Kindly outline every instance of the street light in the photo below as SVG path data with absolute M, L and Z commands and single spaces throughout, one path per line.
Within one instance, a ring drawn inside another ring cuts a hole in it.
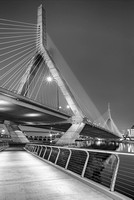
M 66 106 L 68 110 L 70 107 L 69 105 Z
M 53 78 L 50 76 L 49 76 L 46 78 L 47 82 L 52 82 Z

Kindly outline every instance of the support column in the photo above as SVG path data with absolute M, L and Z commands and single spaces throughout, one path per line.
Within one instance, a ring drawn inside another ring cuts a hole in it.
M 16 124 L 12 122 L 8 121 L 4 121 L 4 128 L 8 133 L 11 137 L 14 143 L 19 143 L 24 144 L 22 143 L 26 144 L 24 143 L 29 143 L 29 141 L 24 134 Z

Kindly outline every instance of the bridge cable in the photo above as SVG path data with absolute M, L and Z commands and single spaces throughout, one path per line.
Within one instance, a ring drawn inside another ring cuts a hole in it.
M 31 31 L 35 32 L 36 30 L 37 29 L 25 28 L 14 28 L 4 27 L 0 27 L 0 30 L 16 30 L 14 31 L 18 30 L 17 31 L 22 31 L 23 34 L 23 31 Z M 21 33 L 22 32 L 20 32 L 20 33 Z
M 6 76 L 11 72 L 18 67 L 18 65 L 22 63 L 23 61 L 27 60 L 28 57 L 29 59 L 29 55 L 23 59 L 15 65 L 13 66 L 15 67 L 13 67 L 1 76 L 0 75 L 0 79 L 1 81 L 4 77 L 5 79 L 5 75 Z M 33 53 L 30 54 L 33 56 Z
M 21 75 L 21 72 L 25 70 L 26 67 L 26 65 L 25 68 L 18 68 L 12 77 L 13 81 L 8 89 L 8 90 L 12 90 L 12 87 L 14 83 L 15 82 L 16 82 L 20 75 Z M 11 82 L 11 79 L 10 79 Z M 17 77 L 15 78 L 15 77 Z M 19 75 L 18 74 L 19 74 Z M 18 76 L 17 76 L 18 75 Z M 14 87 L 13 88 L 14 88 Z
M 2 87 L 6 87 L 4 86 L 9 83 L 10 80 L 12 80 L 12 76 L 14 78 L 13 76 L 15 75 L 13 73 L 8 80 L 2 85 Z M 18 64 L 17 62 L 17 68 L 19 63 L 20 65 L 21 63 L 20 61 Z M 30 58 L 26 58 L 28 59 L 23 62 L 25 63 L 25 61 L 26 61 Z M 15 72 L 16 74 L 17 69 Z
M 29 43 L 29 42 L 34 41 L 36 42 L 35 38 L 31 38 L 33 39 L 29 38 L 27 39 L 23 39 L 25 40 L 29 40 L 27 41 L 22 43 L 18 43 L 10 46 L 5 46 L 7 47 L 0 48 L 0 51 L 3 50 L 10 48 L 12 48 L 16 46 L 18 46 Z M 21 41 L 22 41 L 22 40 L 21 39 Z M 15 40 L 15 42 L 16 42 L 16 41 Z M 1 44 L 1 43 L 0 42 L 0 44 Z
M 15 76 L 14 74 L 14 80 L 8 89 L 12 91 L 16 89 L 13 89 L 16 87 L 17 89 L 16 85 L 17 87 L 22 77 L 22 75 L 24 72 L 27 66 L 27 64 L 24 68 L 20 68 L 20 71 L 17 73 L 16 74 Z M 19 73 L 18 77 L 17 75 Z M 15 77 L 16 76 L 16 79 Z M 14 85 L 14 83 L 15 83 L 15 84 Z M 17 90 L 16 91 L 17 93 Z
M 31 60 L 33 55 L 24 62 L 23 62 L 23 64 L 21 65 L 22 70 L 25 70 L 27 68 L 28 64 Z M 12 89 L 13 89 L 16 85 L 18 85 L 18 83 L 19 83 L 20 79 L 16 83 Z M 9 87 L 9 91 L 13 84 L 11 84 L 11 86 Z M 25 67 L 23 68 L 23 66 Z M 17 79 L 19 78 L 17 77 Z M 21 76 L 22 79 L 22 76 Z M 24 65 L 25 65 L 25 66 Z
M 32 35 L 22 35 L 23 36 L 20 35 L 16 36 L 18 35 L 14 36 L 9 36 L 3 37 L 5 36 L 1 37 L 0 36 L 1 41 L 3 39 L 10 39 L 15 38 L 26 37 L 30 37 L 31 39 L 31 36 L 34 36 L 37 40 L 36 34 L 35 37 L 33 33 Z
M 36 35 L 35 37 L 34 34 L 32 38 L 30 37 L 31 38 L 26 38 L 17 40 L 13 40 L 4 42 L 1 42 L 0 45 L 12 43 L 23 41 L 31 39 L 33 39 L 33 38 L 36 39 Z M 22 37 L 23 37 L 23 36 L 22 35 Z M 1 47 L 1 49 L 2 49 L 2 48 Z
M 24 74 L 24 72 L 21 77 L 16 83 L 14 86 L 14 88 L 17 84 L 16 90 L 18 91 L 20 83 Z M 27 68 L 29 64 L 30 62 L 31 64 L 31 61 L 33 57 L 33 55 L 30 60 L 29 59 L 29 63 L 28 61 L 25 68 L 27 69 Z
M 20 85 L 21 81 L 23 77 L 25 74 L 24 72 L 23 74 L 19 80 L 18 79 L 18 83 L 16 83 L 17 87 L 16 89 L 18 92 Z M 34 53 L 30 59 L 27 63 L 25 68 L 26 68 L 27 71 L 27 69 L 28 65 L 29 66 L 33 59 L 35 54 L 35 51 Z M 17 88 L 18 88 L 18 89 L 17 90 Z M 25 71 L 25 72 L 26 72 L 26 71 Z
M 36 100 L 38 95 L 43 82 L 44 76 L 45 76 L 44 74 L 40 84 L 37 92 L 35 98 L 34 96 L 34 100 Z M 45 69 L 43 66 L 43 71 Z M 42 64 L 43 64 L 43 63 L 42 62 Z M 43 73 L 42 72 L 42 74 L 43 74 Z
M 32 23 L 21 22 L 21 21 L 10 20 L 2 18 L 0 18 L 1 21 L 4 21 L 16 23 L 28 25 L 35 27 L 37 27 L 37 25 Z
M 41 103 L 43 102 L 44 103 L 45 101 L 45 105 L 53 107 L 54 109 L 57 108 L 57 96 L 58 95 L 58 100 L 59 98 L 59 92 L 58 93 L 57 95 L 57 91 L 58 90 L 59 91 L 59 88 L 58 89 L 57 88 L 58 86 L 56 81 L 54 80 L 53 79 L 52 84 L 47 81 L 45 81 L 45 77 L 49 77 L 50 75 L 52 78 L 52 73 L 51 75 L 49 68 L 48 70 L 48 66 L 45 64 L 45 60 L 44 63 L 46 67 L 44 67 L 44 70 L 46 71 L 43 72 L 44 74 L 41 80 L 40 87 L 39 85 L 39 90 L 38 90 L 35 98 L 34 99 L 34 100 L 38 98 Z M 55 91 L 56 93 L 56 105 L 55 102 Z M 44 96 L 41 95 L 44 94 Z M 51 91 L 50 89 L 51 86 Z M 39 92 L 40 89 L 40 94 Z M 47 92 L 50 91 L 49 93 Z M 45 86 L 44 84 L 45 82 Z M 55 87 L 56 85 L 56 89 Z M 46 92 L 48 93 L 45 93 Z M 48 96 L 49 95 L 51 96 Z
M 0 21 L 0 25 L 6 26 L 10 26 L 21 27 L 30 28 L 34 30 L 37 30 L 37 27 L 28 26 L 24 25 L 19 25 L 21 24 L 17 25 L 19 24 L 15 24 L 1 23 Z
M 7 35 L 12 34 L 10 35 L 15 34 L 23 34 L 21 33 L 26 34 L 37 34 L 29 31 L 26 32 L 0 32 L 0 35 L 4 35 L 2 34 Z
M 37 84 L 41 77 L 42 73 L 39 74 L 41 75 L 39 75 L 37 80 L 31 93 L 29 97 L 30 99 L 35 89 Z M 43 61 L 40 66 L 40 69 L 42 67 L 43 63 Z M 42 71 L 43 73 L 43 70 Z M 38 94 L 38 91 L 37 92 Z
M 32 48 L 33 50 L 33 47 L 30 47 L 20 52 L 16 53 L 16 54 L 9 57 L 1 61 L 0 60 L 0 64 L 18 55 Z
M 23 68 L 19 68 L 10 76 L 9 80 L 8 78 L 7 80 L 2 86 L 3 88 L 7 87 L 5 86 L 8 85 L 9 82 L 15 79 L 15 75 L 18 74 L 22 69 L 23 71 Z M 10 86 L 8 89 L 10 90 Z
M 31 42 L 31 44 L 25 45 L 21 47 L 15 49 L 2 54 L 0 54 L 0 57 L 14 52 L 19 50 L 30 46 L 34 44 Z
M 40 63 L 41 59 L 41 57 L 39 60 L 32 70 L 31 74 L 29 74 L 28 79 L 30 76 L 34 71 L 39 63 Z M 24 95 L 25 97 L 25 95 L 28 91 L 35 77 L 34 77 L 30 84 L 28 89 L 25 91 Z M 40 65 L 36 73 L 37 74 L 40 67 Z M 37 57 L 36 61 L 38 59 Z
M 21 58 L 25 56 L 30 52 L 33 52 L 33 48 L 32 50 L 24 54 L 18 58 L 7 64 L 7 65 L 0 69 L 0 71 L 1 71 L 9 66 Z

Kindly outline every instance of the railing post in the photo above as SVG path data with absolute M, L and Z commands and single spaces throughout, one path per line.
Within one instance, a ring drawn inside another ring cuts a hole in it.
M 42 151 L 42 147 L 43 149 L 42 145 L 39 153 L 39 158 Z
M 32 145 L 31 151 L 33 154 L 34 149 L 34 145 Z
M 31 146 L 29 146 L 29 151 L 31 151 Z
M 31 148 L 32 148 L 30 144 L 29 149 L 31 153 Z
M 113 174 L 110 187 L 110 191 L 112 191 L 113 193 L 115 186 L 115 184 L 117 176 L 119 165 L 120 161 L 118 156 L 116 154 L 115 156 L 117 159 L 117 163 L 115 168 Z
M 35 151 L 36 147 L 37 146 L 33 145 L 34 146 L 33 150 L 33 154 Z
M 67 169 L 69 163 L 72 153 L 71 149 L 69 149 L 70 153 L 66 164 L 65 169 Z
M 31 151 L 31 147 L 30 144 L 28 148 L 29 150 L 30 151 Z
M 89 154 L 88 151 L 85 151 L 87 155 L 85 163 L 83 169 L 81 176 L 84 177 L 85 172 L 89 158 Z
M 42 157 L 43 159 L 47 150 L 47 146 L 44 147 L 46 148 Z
M 35 152 L 37 155 L 39 148 L 39 146 L 37 144 L 37 151 Z
M 33 153 L 35 153 L 36 147 L 38 146 L 34 145 L 35 148 L 34 149 Z
M 49 148 L 51 148 L 50 153 L 48 157 L 48 162 L 52 153 L 52 147 Z
M 29 152 L 29 145 L 26 145 L 26 148 Z
M 60 148 L 58 147 L 59 152 L 58 153 L 54 164 L 58 164 L 57 163 L 60 153 Z

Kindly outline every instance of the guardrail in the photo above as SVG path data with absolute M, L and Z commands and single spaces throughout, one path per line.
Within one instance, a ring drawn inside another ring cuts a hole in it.
M 107 188 L 112 192 L 116 191 L 131 198 L 133 198 L 134 193 L 130 194 L 126 188 L 122 187 L 121 186 L 120 182 L 125 180 L 121 180 L 122 176 L 122 170 L 120 170 L 120 158 L 122 162 L 122 160 L 120 157 L 120 153 L 118 152 L 114 152 L 98 150 L 83 149 L 53 146 L 44 145 L 32 144 L 26 144 L 25 149 L 29 151 L 43 159 L 48 161 L 61 168 L 74 174 L 75 174 L 80 177 L 84 180 L 91 182 L 95 182 L 105 188 Z M 131 191 L 134 191 L 134 186 L 131 185 Z M 129 176 L 133 176 L 134 172 Z
M 8 143 L 4 142 L 0 142 L 0 151 L 1 151 L 7 148 L 8 147 Z

